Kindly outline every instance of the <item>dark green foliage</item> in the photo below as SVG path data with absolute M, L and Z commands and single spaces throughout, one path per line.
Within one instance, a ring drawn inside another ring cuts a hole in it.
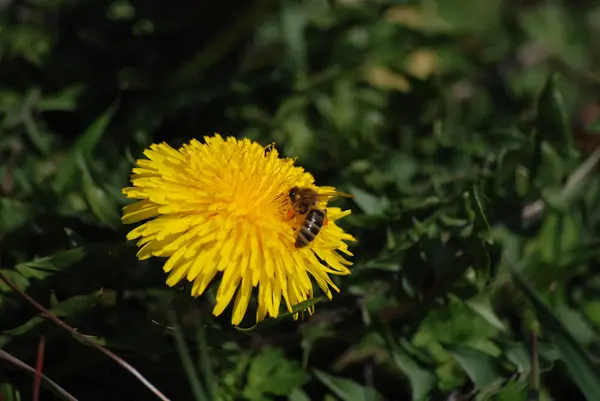
M 306 0 L 226 2 L 153 1 L 0 0 L 0 273 L 91 341 L 120 355 L 172 400 L 484 400 L 600 400 L 600 238 L 599 119 L 598 5 L 593 2 L 503 2 L 498 0 L 422 1 Z M 136 159 L 150 143 L 164 141 L 174 146 L 216 132 L 271 143 L 313 173 L 319 185 L 331 185 L 356 196 L 335 203 L 354 212 L 341 223 L 355 238 L 352 276 L 333 278 L 342 290 L 330 301 L 320 296 L 295 308 L 299 313 L 315 303 L 317 314 L 294 322 L 289 313 L 255 325 L 253 305 L 241 327 L 231 328 L 229 312 L 213 318 L 214 289 L 199 299 L 189 298 L 189 287 L 167 289 L 161 260 L 137 261 L 135 245 L 124 241 L 129 228 L 120 223 L 121 194 Z M 38 342 L 43 335 L 45 346 L 41 400 L 62 396 L 47 378 L 81 400 L 154 400 L 155 396 L 115 362 L 43 316 L 5 283 L 0 281 L 0 401 L 31 400 Z

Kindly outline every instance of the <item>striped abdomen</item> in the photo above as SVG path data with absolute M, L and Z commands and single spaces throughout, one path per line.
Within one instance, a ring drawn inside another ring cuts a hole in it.
M 326 210 L 322 210 L 314 208 L 307 213 L 302 225 L 299 229 L 296 237 L 295 246 L 297 248 L 301 248 L 306 246 L 313 241 L 320 231 L 323 226 L 326 215 Z

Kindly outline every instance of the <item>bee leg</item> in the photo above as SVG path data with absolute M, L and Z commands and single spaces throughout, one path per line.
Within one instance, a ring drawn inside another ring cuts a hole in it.
M 324 213 L 324 219 L 323 226 L 326 226 L 328 224 L 327 211 L 325 208 Z
M 290 220 L 294 218 L 296 213 L 295 212 L 294 210 L 289 210 L 286 217 L 287 220 Z

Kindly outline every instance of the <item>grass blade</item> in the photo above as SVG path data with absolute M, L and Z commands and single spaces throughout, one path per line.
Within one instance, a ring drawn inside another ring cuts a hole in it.
M 593 364 L 584 351 L 547 306 L 542 302 L 532 289 L 528 286 L 514 269 L 510 269 L 515 284 L 526 296 L 533 306 L 542 329 L 552 342 L 559 350 L 562 358 L 572 378 L 588 400 L 600 400 L 600 376 L 597 369 Z
M 179 355 L 185 372 L 191 387 L 196 401 L 208 401 L 208 399 L 199 378 L 198 374 L 194 365 L 188 348 L 186 344 L 179 324 L 176 313 L 171 307 L 168 312 L 173 330 L 173 334 Z
M 200 368 L 203 373 L 205 379 L 207 394 L 210 400 L 217 400 L 217 389 L 215 377 L 210 362 L 210 356 L 208 350 L 208 345 L 206 339 L 205 326 L 200 319 L 197 324 L 196 331 L 197 341 L 199 348 L 199 362 Z

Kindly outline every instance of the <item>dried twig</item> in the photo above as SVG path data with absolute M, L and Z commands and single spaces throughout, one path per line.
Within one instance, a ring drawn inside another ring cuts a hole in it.
M 36 369 L 34 379 L 33 396 L 32 401 L 39 401 L 39 396 L 41 380 L 43 365 L 45 345 L 45 338 L 43 335 L 40 339 L 38 346 L 37 358 L 36 365 Z
M 36 375 L 36 370 L 19 359 L 13 356 L 0 348 L 0 359 L 4 360 L 24 370 L 33 375 Z M 78 401 L 77 399 L 61 387 L 56 383 L 47 377 L 43 374 L 40 374 L 40 377 L 49 387 L 52 390 L 57 394 L 61 396 L 65 399 L 69 401 Z M 1 401 L 5 399 L 0 398 Z
M 566 193 L 578 184 L 589 175 L 600 160 L 600 147 L 597 147 L 584 162 L 580 165 L 578 169 L 569 176 L 561 192 L 562 195 L 566 195 Z M 543 200 L 539 199 L 527 205 L 523 209 L 521 215 L 522 219 L 528 222 L 536 220 L 539 218 L 545 209 L 545 204 Z
M 116 362 L 122 367 L 128 371 L 133 375 L 145 386 L 151 391 L 160 399 L 164 401 L 171 401 L 153 385 L 138 371 L 132 366 L 121 358 L 107 349 L 92 341 L 64 322 L 16 286 L 0 271 L 0 278 L 14 291 L 20 295 L 43 315 L 50 319 L 56 324 L 69 332 L 74 336 L 78 338 L 86 344 L 98 350 Z

